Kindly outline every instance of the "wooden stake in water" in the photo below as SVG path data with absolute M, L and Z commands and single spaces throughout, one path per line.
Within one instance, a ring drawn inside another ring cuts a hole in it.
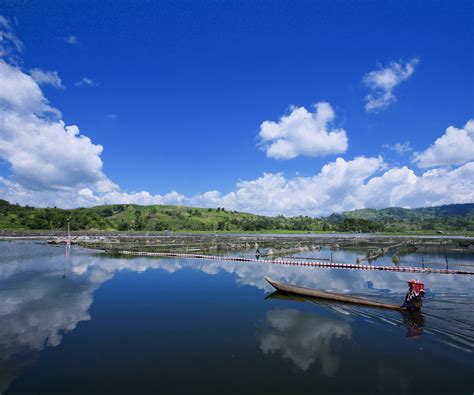
M 70 255 L 71 245 L 70 234 L 69 219 L 67 219 L 67 231 L 66 250 L 66 260 L 64 268 L 63 278 L 67 277 L 66 276 L 66 269 L 68 258 Z

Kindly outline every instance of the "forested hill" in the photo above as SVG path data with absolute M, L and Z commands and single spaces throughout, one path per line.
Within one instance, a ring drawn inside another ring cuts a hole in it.
M 396 207 L 386 208 L 378 210 L 372 209 L 364 209 L 345 212 L 341 214 L 333 214 L 326 218 L 335 228 L 339 224 L 347 223 L 347 221 L 367 221 L 383 228 L 384 231 L 389 232 L 424 231 L 435 231 L 439 232 L 443 231 L 474 232 L 474 203 L 468 203 L 466 204 L 455 204 L 432 207 L 408 209 Z
M 56 208 L 37 208 L 12 204 L 4 200 L 0 200 L 0 229 L 7 230 L 51 230 L 66 229 L 68 221 L 72 230 L 143 231 L 267 231 L 324 231 L 347 232 L 405 232 L 409 231 L 456 232 L 474 232 L 474 204 L 459 204 L 417 209 L 389 208 L 378 210 L 366 209 L 334 214 L 325 218 L 312 218 L 307 216 L 289 217 L 280 216 L 268 217 L 233 211 L 229 211 L 224 208 L 197 208 L 182 206 L 170 206 L 158 205 L 146 206 L 123 204 L 100 206 L 67 210 Z
M 340 215 L 345 218 L 365 219 L 375 221 L 383 221 L 390 220 L 399 221 L 415 219 L 433 219 L 451 217 L 474 216 L 474 203 L 468 203 L 466 204 L 455 204 L 439 206 L 435 207 L 419 208 L 410 209 L 395 207 L 386 208 L 378 210 L 372 209 L 364 209 L 344 212 Z M 334 214 L 328 218 L 334 218 L 339 215 Z

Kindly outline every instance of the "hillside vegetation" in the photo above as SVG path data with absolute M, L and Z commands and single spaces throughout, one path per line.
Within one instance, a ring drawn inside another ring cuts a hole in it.
M 464 204 L 415 209 L 389 208 L 378 210 L 366 209 L 334 214 L 325 218 L 312 218 L 307 216 L 289 217 L 280 216 L 268 217 L 233 211 L 228 211 L 223 208 L 195 208 L 183 206 L 170 206 L 158 205 L 146 206 L 123 204 L 100 206 L 67 210 L 56 208 L 37 208 L 12 204 L 4 200 L 0 200 L 0 229 L 16 230 L 48 230 L 65 229 L 69 220 L 71 230 L 143 231 L 316 231 L 361 232 L 453 231 L 457 232 L 474 231 L 474 204 Z
M 397 232 L 423 230 L 440 231 L 474 231 L 474 203 L 466 204 L 455 204 L 424 208 L 409 209 L 394 207 L 377 210 L 371 209 L 364 209 L 345 212 L 342 215 L 334 214 L 328 217 L 331 223 L 343 222 L 348 219 L 361 220 L 366 220 L 383 225 L 384 231 L 389 232 Z

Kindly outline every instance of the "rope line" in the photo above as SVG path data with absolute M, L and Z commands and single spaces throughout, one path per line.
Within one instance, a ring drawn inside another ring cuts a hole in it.
M 147 252 L 125 251 L 118 251 L 119 254 L 126 255 L 142 256 L 161 257 L 168 257 L 172 258 L 189 259 L 218 260 L 240 262 L 263 263 L 276 264 L 292 266 L 330 268 L 361 270 L 368 270 L 391 271 L 399 272 L 422 273 L 455 274 L 474 275 L 474 271 L 428 268 L 406 267 L 371 265 L 351 264 L 328 262 L 310 261 L 312 262 L 292 260 L 273 260 L 226 256 L 192 254 L 165 252 Z

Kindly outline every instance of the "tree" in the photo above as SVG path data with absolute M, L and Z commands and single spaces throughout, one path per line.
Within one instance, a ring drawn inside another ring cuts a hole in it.
M 129 228 L 127 223 L 122 219 L 122 220 L 118 225 L 118 230 L 121 231 L 127 231 L 128 229 Z
M 136 210 L 135 213 L 135 220 L 134 222 L 135 230 L 143 230 L 144 226 L 144 223 L 141 215 L 141 211 L 140 210 Z
M 166 226 L 165 224 L 160 222 L 156 222 L 154 225 L 154 230 L 157 231 L 162 231 L 166 230 Z
M 107 217 L 109 217 L 113 215 L 113 212 L 111 208 L 105 208 L 103 211 L 103 215 Z

